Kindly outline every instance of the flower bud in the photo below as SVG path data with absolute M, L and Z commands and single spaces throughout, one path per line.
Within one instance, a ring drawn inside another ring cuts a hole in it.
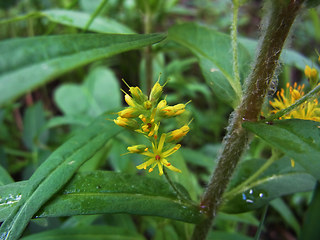
M 148 100 L 143 103 L 144 108 L 148 110 L 152 107 L 152 103 Z
M 137 103 L 142 104 L 146 99 L 147 101 L 147 97 L 144 95 L 139 87 L 130 87 L 129 90 L 130 91 L 133 98 Z
M 149 149 L 145 146 L 147 145 L 133 145 L 135 146 L 131 146 L 126 149 L 131 153 L 142 153 L 147 151 Z
M 128 105 L 132 107 L 135 107 L 135 104 L 132 98 L 127 94 L 125 96 L 125 100 Z
M 131 118 L 136 117 L 140 114 L 139 113 L 136 109 L 132 107 L 127 107 L 129 108 L 126 108 L 123 110 L 119 112 L 118 113 L 119 116 L 123 118 Z
M 116 118 L 118 119 L 114 119 L 114 122 L 119 126 L 127 128 L 133 130 L 135 130 L 139 128 L 139 125 L 137 121 L 133 119 L 126 118 L 120 117 Z
M 180 128 L 170 132 L 171 133 L 168 133 L 167 137 L 167 141 L 170 142 L 174 142 L 172 141 L 176 142 L 179 141 L 188 133 L 190 129 L 188 125 L 185 125 Z
M 314 68 L 310 68 L 307 64 L 304 71 L 304 72 L 309 81 L 311 86 L 312 86 L 312 88 L 316 86 L 318 82 L 318 73 L 316 69 Z
M 151 100 L 149 101 L 159 101 L 157 100 L 161 97 L 163 88 L 159 83 L 158 80 L 153 87 L 150 93 L 149 99 Z
M 162 100 L 158 103 L 157 108 L 157 109 L 161 109 L 165 107 L 166 107 L 167 103 L 166 100 Z
M 183 104 L 176 104 L 178 105 L 163 107 L 165 108 L 161 109 L 160 114 L 165 117 L 172 117 L 182 114 L 185 110 L 185 106 L 187 105 Z

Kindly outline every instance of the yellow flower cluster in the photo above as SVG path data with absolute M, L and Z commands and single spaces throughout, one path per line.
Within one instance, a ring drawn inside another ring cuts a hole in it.
M 159 175 L 163 175 L 163 166 L 164 166 L 173 171 L 178 172 L 182 171 L 172 166 L 168 161 L 167 157 L 176 152 L 181 146 L 180 144 L 175 144 L 179 141 L 188 133 L 190 129 L 187 123 L 180 128 L 167 133 L 162 133 L 160 139 L 158 139 L 158 134 L 160 123 L 162 119 L 175 117 L 181 114 L 185 111 L 186 104 L 179 104 L 172 106 L 168 106 L 166 100 L 160 100 L 163 90 L 163 86 L 160 85 L 158 80 L 151 90 L 149 97 L 143 94 L 139 87 L 130 87 L 127 83 L 131 96 L 124 91 L 125 95 L 125 100 L 129 107 L 127 107 L 118 113 L 118 117 L 113 121 L 118 125 L 145 135 L 151 143 L 150 146 L 142 145 L 136 145 L 128 147 L 127 150 L 131 153 L 137 153 L 148 157 L 147 160 L 136 168 L 140 169 L 145 169 L 150 166 L 149 171 L 150 173 L 157 166 L 159 171 Z
M 292 87 L 288 82 L 285 89 L 287 90 L 282 89 L 276 93 L 276 97 L 273 101 L 269 101 L 270 105 L 274 108 L 269 112 L 276 113 L 281 110 L 287 108 L 293 104 L 304 95 L 304 91 L 305 84 L 298 86 L 296 82 Z M 311 101 L 307 101 L 296 108 L 287 114 L 281 117 L 280 119 L 289 119 L 293 118 L 317 121 L 320 121 L 320 106 L 317 98 Z M 307 65 L 304 70 L 306 77 L 310 80 L 310 85 L 314 87 L 318 82 L 318 74 L 315 68 L 311 68 Z

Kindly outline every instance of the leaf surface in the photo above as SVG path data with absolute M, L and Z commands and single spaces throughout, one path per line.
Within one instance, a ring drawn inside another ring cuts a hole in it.
M 0 43 L 0 106 L 9 101 L 13 100 L 27 92 L 32 90 L 40 86 L 62 74 L 91 62 L 123 52 L 139 48 L 159 42 L 165 38 L 165 34 L 151 34 L 147 35 L 133 34 L 123 35 L 125 34 L 76 34 L 72 35 L 43 36 L 39 37 L 21 38 L 7 40 Z
M 142 240 L 146 238 L 136 233 L 128 231 L 127 229 L 110 226 L 86 226 L 85 228 L 81 227 L 76 228 L 58 229 L 46 231 L 28 236 L 21 239 L 22 240 L 89 240 L 87 239 L 94 240 L 115 240 L 113 239 L 122 240 Z
M 0 239 L 17 239 L 21 234 L 29 221 L 40 208 L 45 203 L 68 182 L 77 170 L 85 161 L 89 159 L 104 146 L 107 141 L 120 132 L 120 128 L 116 126 L 113 122 L 105 120 L 107 116 L 103 115 L 98 118 L 90 125 L 70 139 L 49 156 L 49 158 L 37 169 L 19 195 L 21 195 L 21 198 L 11 212 L 7 219 L 2 225 L 0 229 Z
M 165 180 L 122 173 L 99 171 L 88 172 L 78 173 L 54 198 L 49 201 L 36 213 L 36 217 L 56 217 L 89 214 L 118 213 L 159 216 L 182 221 L 195 223 L 203 219 L 203 215 L 201 214 L 197 205 L 190 201 L 186 200 L 182 201 L 178 199 L 176 194 Z M 23 188 L 27 186 L 29 182 L 25 181 L 0 187 L 3 197 L 2 202 L 0 202 L 0 220 L 4 220 L 7 215 L 12 211 L 12 207 L 20 201 Z
M 274 121 L 272 125 L 261 123 L 245 122 L 243 126 L 270 144 L 271 146 L 280 150 L 296 161 L 309 173 L 319 180 L 320 178 L 320 130 L 318 122 L 296 119 Z
M 233 72 L 231 39 L 229 35 L 217 31 L 201 25 L 193 23 L 185 23 L 187 24 L 176 25 L 169 29 L 168 38 L 178 43 L 192 51 L 199 59 L 199 64 L 205 79 L 214 92 L 219 98 L 233 107 L 237 106 L 240 101 L 242 94 L 242 90 L 241 83 L 234 80 Z M 239 42 L 238 46 L 239 54 L 239 65 L 241 82 L 246 78 L 249 72 L 249 65 L 251 61 L 250 55 L 244 47 Z
M 290 158 L 285 157 L 277 160 L 256 179 L 241 188 L 238 187 L 236 191 L 233 189 L 252 175 L 267 161 L 263 159 L 251 159 L 240 163 L 231 182 L 229 187 L 230 191 L 235 191 L 231 194 L 227 192 L 224 196 L 225 201 L 221 209 L 223 212 L 232 213 L 238 213 L 250 211 L 260 208 L 267 204 L 272 200 L 282 196 L 300 192 L 311 191 L 315 187 L 316 179 L 306 172 L 304 168 L 297 162 L 294 168 L 291 165 Z
M 51 21 L 68 26 L 75 27 L 82 29 L 85 29 L 86 24 L 91 19 L 91 14 L 85 12 L 75 11 L 73 10 L 57 9 L 42 11 L 40 14 L 46 17 Z M 136 33 L 128 27 L 114 20 L 103 17 L 96 17 L 91 24 L 88 30 L 99 33 L 109 33 L 130 34 Z

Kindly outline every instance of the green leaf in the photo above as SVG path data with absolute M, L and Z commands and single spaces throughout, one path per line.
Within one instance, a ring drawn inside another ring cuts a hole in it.
M 211 231 L 207 239 L 210 240 L 236 240 L 234 239 L 241 240 L 253 240 L 253 238 L 243 235 L 239 233 L 235 233 L 219 231 Z
M 320 178 L 320 163 L 319 159 L 320 153 L 320 130 L 318 122 L 296 119 L 292 119 L 288 120 L 274 121 L 272 125 L 261 123 L 246 122 L 242 125 L 263 139 L 273 147 L 279 149 L 290 157 L 298 162 L 309 173 L 319 180 Z
M 193 52 L 198 57 L 200 66 L 203 74 L 210 87 L 219 98 L 233 107 L 237 106 L 241 99 L 242 93 L 241 83 L 239 83 L 234 80 L 233 73 L 231 40 L 230 36 L 207 27 L 192 23 L 185 23 L 187 24 L 176 25 L 169 29 L 168 38 L 184 46 Z M 249 72 L 249 65 L 251 61 L 250 55 L 244 47 L 239 42 L 238 46 L 239 54 L 239 65 L 241 81 L 243 82 Z
M 182 221 L 196 223 L 205 217 L 201 214 L 196 204 L 188 200 L 183 201 L 178 199 L 176 194 L 165 180 L 148 177 L 144 177 L 130 174 L 100 171 L 93 172 L 87 172 L 79 173 L 52 199 L 45 204 L 35 215 L 37 217 L 54 217 L 90 214 L 117 213 L 127 213 L 131 214 L 159 216 Z M 21 190 L 28 185 L 28 181 L 24 181 L 0 187 L 3 197 L 0 207 L 0 219 L 3 220 L 12 209 L 12 205 L 16 205 L 21 197 Z
M 94 61 L 114 55 L 123 52 L 143 47 L 160 41 L 165 38 L 165 34 L 151 34 L 147 35 L 131 34 L 127 35 L 107 34 L 77 34 L 73 35 L 47 36 L 5 40 L 0 43 L 0 101 L 0 106 L 7 102 L 13 100 L 27 92 L 32 90 L 66 72 Z
M 128 229 L 109 226 L 86 226 L 85 228 L 81 227 L 76 228 L 60 229 L 52 230 L 39 233 L 28 236 L 21 239 L 22 240 L 83 240 L 113 240 L 115 239 L 120 240 L 141 240 L 146 239 L 142 235 L 126 230 Z
M 47 125 L 46 123 L 46 128 L 51 128 L 63 125 L 74 125 L 87 126 L 90 122 L 92 119 L 93 118 L 88 116 L 82 115 L 81 117 L 77 116 L 73 116 L 67 115 L 69 116 L 60 116 L 54 117 L 48 120 Z
M 293 50 L 287 49 L 283 49 L 283 50 L 280 57 L 280 61 L 285 64 L 296 67 L 302 71 L 304 71 L 305 66 L 307 65 L 312 66 L 319 70 L 320 70 L 318 66 L 309 59 L 297 52 Z M 239 38 L 239 42 L 247 49 L 252 58 L 255 56 L 257 47 L 258 47 L 258 41 L 253 39 L 245 38 Z
M 316 7 L 320 4 L 320 0 L 307 0 L 306 3 L 306 7 L 308 8 L 312 8 Z
M 24 145 L 30 150 L 35 150 L 38 144 L 45 145 L 46 142 L 48 138 L 48 131 L 43 131 L 43 127 L 45 126 L 46 122 L 44 109 L 42 103 L 43 102 L 38 102 L 35 104 L 27 108 L 24 114 L 23 123 L 24 128 L 23 129 L 23 133 L 22 137 Z
M 103 67 L 98 67 L 90 71 L 87 77 L 82 85 L 72 84 L 63 84 L 58 87 L 54 94 L 54 99 L 57 105 L 65 115 L 71 115 L 80 117 L 85 116 L 97 117 L 104 112 L 109 111 L 121 106 L 121 97 L 120 86 L 113 72 L 107 68 Z
M 276 198 L 298 192 L 310 191 L 314 188 L 316 180 L 311 175 L 306 173 L 304 169 L 297 163 L 294 168 L 291 167 L 289 158 L 283 158 L 278 160 L 274 163 L 257 179 L 237 191 L 231 195 L 227 192 L 224 197 L 225 201 L 221 209 L 221 211 L 229 213 L 238 213 L 255 210 L 267 204 L 272 200 Z M 230 189 L 244 181 L 254 173 L 264 164 L 266 160 L 260 159 L 251 159 L 240 164 L 230 184 Z
M 0 164 L 0 186 L 8 184 L 14 182 L 14 181 L 10 175 L 6 170 L 7 169 L 3 168 Z M 1 195 L 0 197 L 1 199 Z
M 0 229 L 0 238 L 8 240 L 11 239 L 17 239 L 22 233 L 31 218 L 40 208 L 46 202 L 64 185 L 65 185 L 81 165 L 103 147 L 107 141 L 115 135 L 120 132 L 120 128 L 116 126 L 113 122 L 106 120 L 106 115 L 103 115 L 98 118 L 89 126 L 70 139 L 49 156 L 49 158 L 37 169 L 28 182 L 25 188 L 20 192 L 22 196 L 21 199 L 12 211 L 6 220 L 2 225 Z
M 294 214 L 290 208 L 281 198 L 278 198 L 271 201 L 270 204 L 281 216 L 290 227 L 295 231 L 296 235 L 299 235 L 300 231 L 300 227 L 299 223 Z
M 65 25 L 67 26 L 76 27 L 81 29 L 85 29 L 86 23 L 90 20 L 91 14 L 88 13 L 71 10 L 57 9 L 53 9 L 55 10 L 50 10 L 42 11 L 40 15 L 47 17 L 50 21 Z M 114 20 L 103 17 L 96 17 L 90 25 L 88 30 L 91 31 L 101 33 L 112 33 L 127 34 L 131 34 L 136 33 L 132 29 Z
M 306 213 L 301 231 L 301 235 L 299 236 L 299 240 L 301 240 L 318 239 L 320 235 L 319 221 L 320 213 L 320 187 L 319 180 L 313 194 L 313 198 Z

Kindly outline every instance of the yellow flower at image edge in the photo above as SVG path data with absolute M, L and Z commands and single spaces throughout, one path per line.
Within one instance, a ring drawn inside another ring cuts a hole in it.
M 277 97 L 272 101 L 268 101 L 273 108 L 270 112 L 275 113 L 290 106 L 304 95 L 303 88 L 304 90 L 304 85 L 298 87 L 296 82 L 293 87 L 287 84 L 285 92 L 284 88 L 277 92 Z M 280 119 L 293 119 L 291 118 L 300 119 L 311 120 L 316 121 L 320 121 L 320 106 L 317 99 L 313 99 L 315 100 L 308 101 L 302 104 L 298 107 L 287 114 L 281 117 Z
M 150 158 L 145 162 L 137 166 L 137 169 L 145 169 L 149 166 L 152 165 L 149 170 L 149 172 L 153 171 L 153 170 L 157 165 L 158 167 L 160 177 L 162 174 L 163 176 L 163 166 L 164 166 L 173 171 L 177 172 L 181 172 L 182 171 L 178 169 L 171 165 L 166 158 L 176 152 L 181 146 L 180 144 L 175 145 L 174 147 L 168 150 L 163 152 L 164 143 L 166 138 L 166 134 L 162 134 L 159 141 L 158 145 L 154 144 L 152 144 L 152 150 L 153 152 L 148 151 L 141 153 L 141 154 L 146 156 Z

